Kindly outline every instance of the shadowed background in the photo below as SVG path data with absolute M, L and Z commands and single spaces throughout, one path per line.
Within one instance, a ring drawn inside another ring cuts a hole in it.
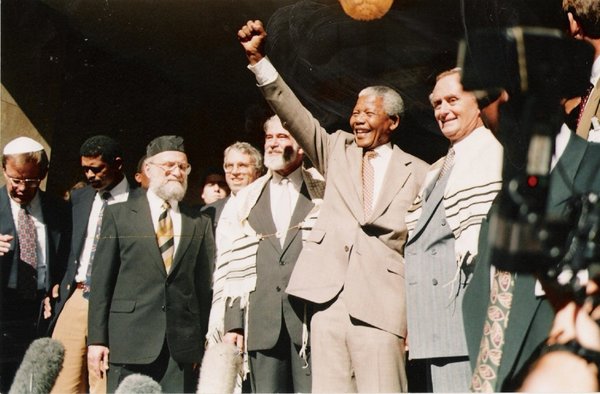
M 46 188 L 49 192 L 60 193 L 82 178 L 78 150 L 84 140 L 93 134 L 108 134 L 120 140 L 124 147 L 126 171 L 131 176 L 148 142 L 160 134 L 179 134 L 185 138 L 188 155 L 193 166 L 187 200 L 193 203 L 199 203 L 199 178 L 204 168 L 222 163 L 223 148 L 237 140 L 247 140 L 262 149 L 261 122 L 264 104 L 236 37 L 238 28 L 249 19 L 261 19 L 267 24 L 269 57 L 303 102 L 328 130 L 349 129 L 348 119 L 359 90 L 368 85 L 385 84 L 397 88 L 405 100 L 407 112 L 393 141 L 404 149 L 431 163 L 446 152 L 447 144 L 437 128 L 428 99 L 437 73 L 455 66 L 458 40 L 478 27 L 497 27 L 517 22 L 562 27 L 561 0 L 395 0 L 391 10 L 381 19 L 368 22 L 355 21 L 346 15 L 336 0 L 39 0 L 2 0 L 1 5 L 1 63 L 2 101 L 16 104 L 51 148 L 51 168 Z M 18 134 L 18 126 L 9 130 L 4 119 L 0 146 Z

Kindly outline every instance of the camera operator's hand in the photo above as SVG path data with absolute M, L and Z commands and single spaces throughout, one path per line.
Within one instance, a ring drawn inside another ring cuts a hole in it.
M 597 365 L 568 350 L 556 350 L 544 354 L 533 366 L 519 391 L 532 392 L 545 392 L 549 391 L 558 392 L 594 392 L 599 390 L 598 379 L 599 370 Z M 593 297 L 598 297 L 600 287 L 596 281 L 590 280 L 586 287 L 587 299 L 581 306 L 573 300 L 559 298 L 553 287 L 544 286 L 553 305 L 556 309 L 556 314 L 547 344 L 549 345 L 564 344 L 573 341 L 579 344 L 582 348 L 600 352 L 600 327 L 597 322 L 600 318 L 600 306 L 594 304 Z

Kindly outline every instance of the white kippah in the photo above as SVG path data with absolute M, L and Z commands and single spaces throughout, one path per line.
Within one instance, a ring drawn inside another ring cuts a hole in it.
M 26 137 L 18 137 L 9 142 L 4 148 L 3 153 L 5 155 L 9 155 L 27 153 L 40 151 L 45 149 L 42 145 L 36 141 L 30 138 Z

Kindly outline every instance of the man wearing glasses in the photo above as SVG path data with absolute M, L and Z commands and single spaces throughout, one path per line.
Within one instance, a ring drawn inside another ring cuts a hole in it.
M 64 364 L 52 391 L 58 393 L 73 393 L 82 392 L 101 393 L 106 391 L 106 381 L 88 372 L 86 361 L 87 348 L 86 343 L 87 331 L 88 301 L 91 288 L 90 275 L 105 206 L 128 200 L 130 186 L 123 172 L 122 152 L 118 142 L 108 136 L 98 135 L 87 139 L 80 148 L 81 165 L 89 186 L 73 191 L 71 199 L 73 222 L 73 234 L 67 270 L 60 287 L 60 292 L 55 308 L 52 337 L 62 343 L 66 350 Z M 51 311 L 47 307 L 46 314 Z
M 88 349 L 88 363 L 94 374 L 101 376 L 108 372 L 107 390 L 112 393 L 127 375 L 138 373 L 150 376 L 161 384 L 163 392 L 195 392 L 196 384 L 194 364 L 198 365 L 202 359 L 210 306 L 212 271 L 215 249 L 210 220 L 203 214 L 180 203 L 186 193 L 188 176 L 191 169 L 184 151 L 183 138 L 175 136 L 161 136 L 150 142 L 146 151 L 148 158 L 143 169 L 150 182 L 147 194 L 137 193 L 125 203 L 108 206 L 105 212 L 91 278 L 93 290 L 90 295 Z
M 41 302 L 53 285 L 59 281 L 64 273 L 70 238 L 69 233 L 70 220 L 68 206 L 64 201 L 52 198 L 38 189 L 40 184 L 47 174 L 49 161 L 42 145 L 28 137 L 19 137 L 9 142 L 3 150 L 2 165 L 6 185 L 0 189 L 0 371 L 0 392 L 8 392 L 16 371 L 29 344 L 36 338 L 45 334 L 46 326 L 40 315 Z

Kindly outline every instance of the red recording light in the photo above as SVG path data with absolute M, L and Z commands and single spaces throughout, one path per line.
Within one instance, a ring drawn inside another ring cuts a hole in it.
M 538 185 L 539 181 L 538 182 L 538 177 L 534 176 L 529 176 L 527 179 L 527 185 L 532 188 L 536 187 Z

